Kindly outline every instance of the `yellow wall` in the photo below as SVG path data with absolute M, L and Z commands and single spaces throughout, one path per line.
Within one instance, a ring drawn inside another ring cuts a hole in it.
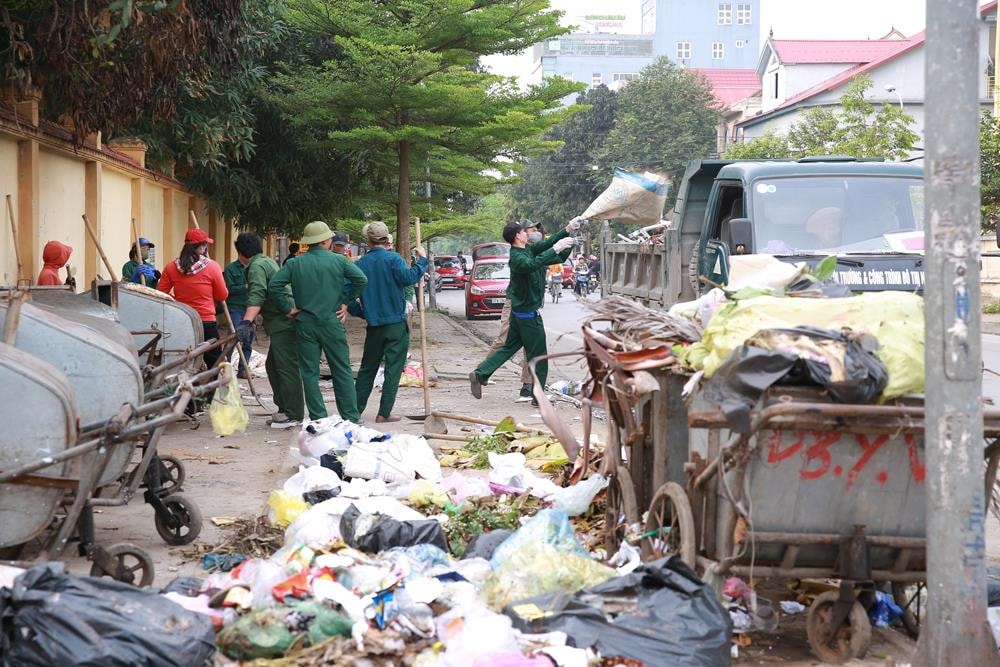
M 17 122 L 0 115 L 0 285 L 14 285 L 17 279 L 16 262 L 4 196 L 10 193 L 16 217 L 26 276 L 33 281 L 41 267 L 42 248 L 47 241 L 56 239 L 74 248 L 69 264 L 77 269 L 77 283 L 80 290 L 88 289 L 92 279 L 98 275 L 107 279 L 108 272 L 87 232 L 82 216 L 87 213 L 117 278 L 132 244 L 132 218 L 136 219 L 139 235 L 149 238 L 156 246 L 156 266 L 160 268 L 177 256 L 189 225 L 188 209 L 194 207 L 201 225 L 224 244 L 232 225 L 210 213 L 205 201 L 191 194 L 178 182 L 167 176 L 149 171 L 90 139 L 82 145 L 75 145 L 56 129 L 40 126 L 28 115 L 22 115 Z M 220 253 L 219 261 L 225 261 L 226 253 Z
M 36 267 L 42 267 L 42 250 L 48 241 L 60 241 L 72 247 L 73 251 L 68 264 L 79 272 L 82 267 L 87 233 L 82 218 L 85 209 L 84 172 L 74 160 L 44 149 L 39 154 L 40 189 L 48 195 L 40 199 L 38 237 L 41 247 L 36 252 Z M 60 278 L 66 276 L 60 271 Z
M 16 283 L 16 258 L 14 252 L 10 222 L 5 200 L 6 196 L 10 194 L 16 217 L 18 204 L 17 189 L 17 149 L 16 142 L 0 141 L 0 205 L 2 209 L 0 217 L 4 224 L 0 228 L 0 265 L 3 269 L 0 276 L 4 285 Z

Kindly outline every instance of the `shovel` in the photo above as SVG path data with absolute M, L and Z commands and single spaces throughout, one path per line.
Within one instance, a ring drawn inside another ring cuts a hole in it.
M 430 433 L 447 433 L 446 423 L 431 411 L 428 372 L 429 368 L 428 363 L 426 344 L 426 334 L 425 315 L 423 297 L 423 276 L 416 285 L 416 294 L 418 306 L 421 359 L 423 375 L 422 380 L 424 411 L 423 415 L 408 416 L 408 418 L 425 421 L 425 430 Z M 420 219 L 418 216 L 415 220 L 415 239 L 417 247 L 421 245 L 421 232 Z

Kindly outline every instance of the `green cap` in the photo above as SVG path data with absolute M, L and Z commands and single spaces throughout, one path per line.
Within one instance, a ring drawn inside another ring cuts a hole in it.
M 309 245 L 316 244 L 331 238 L 333 236 L 333 232 L 325 222 L 321 221 L 314 221 L 307 224 L 299 241 L 301 243 Z

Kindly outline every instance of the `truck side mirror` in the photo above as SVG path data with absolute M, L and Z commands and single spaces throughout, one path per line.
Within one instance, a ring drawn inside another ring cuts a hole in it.
M 731 254 L 735 255 L 754 254 L 753 224 L 751 220 L 747 218 L 733 218 L 727 222 Z

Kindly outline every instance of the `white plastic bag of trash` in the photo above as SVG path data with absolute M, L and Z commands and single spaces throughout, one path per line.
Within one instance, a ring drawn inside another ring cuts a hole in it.
M 289 494 L 300 496 L 304 493 L 320 490 L 330 490 L 338 488 L 342 485 L 342 481 L 333 470 L 318 465 L 303 468 L 284 482 L 282 489 Z
M 553 509 L 564 511 L 571 516 L 578 516 L 583 514 L 587 511 L 596 495 L 602 490 L 608 486 L 608 479 L 599 473 L 572 486 L 561 488 L 546 498 L 553 503 Z
M 412 481 L 418 474 L 421 478 L 437 482 L 442 477 L 440 464 L 426 440 L 421 437 L 405 434 L 397 434 L 383 441 L 357 442 L 348 448 L 344 461 L 344 472 L 349 477 L 367 479 L 381 479 L 388 483 Z

